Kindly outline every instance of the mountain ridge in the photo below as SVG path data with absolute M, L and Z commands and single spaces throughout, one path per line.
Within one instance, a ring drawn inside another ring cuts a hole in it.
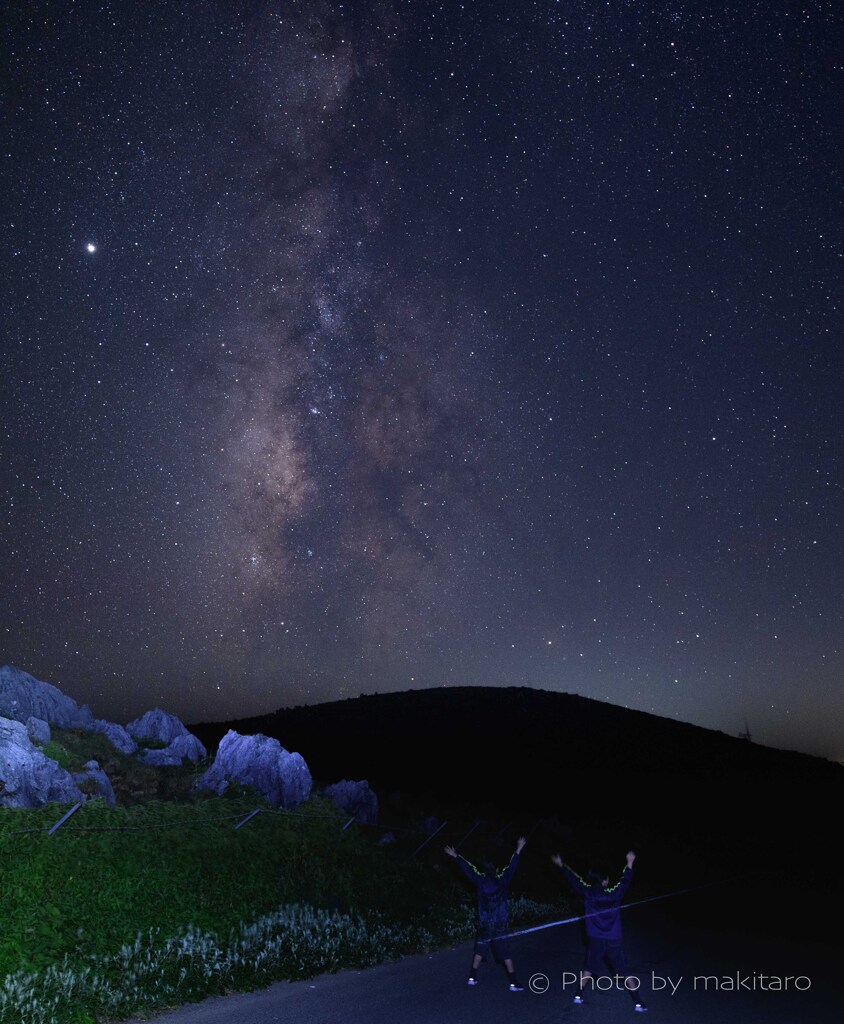
M 228 728 L 274 736 L 288 749 L 302 752 L 316 778 L 337 777 L 337 770 L 368 779 L 374 787 L 465 799 L 479 792 L 494 793 L 502 806 L 530 806 L 543 811 L 571 804 L 567 791 L 574 785 L 590 799 L 621 790 L 650 817 L 659 817 L 658 804 L 673 817 L 695 818 L 695 804 L 702 813 L 726 812 L 754 819 L 774 814 L 783 801 L 793 804 L 792 812 L 802 818 L 801 803 L 808 785 L 816 795 L 844 789 L 844 769 L 837 763 L 796 751 L 766 747 L 713 730 L 576 695 L 519 687 L 451 687 L 367 695 L 321 704 L 283 708 L 269 714 L 223 723 L 197 723 L 190 729 L 212 748 Z

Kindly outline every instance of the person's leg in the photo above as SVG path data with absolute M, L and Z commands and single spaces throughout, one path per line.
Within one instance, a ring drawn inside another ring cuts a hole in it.
M 642 998 L 641 987 L 641 980 L 635 975 L 629 973 L 625 955 L 621 941 L 610 944 L 607 951 L 607 959 L 616 979 L 623 978 L 625 989 L 633 1001 L 634 1009 L 638 1012 L 644 1012 L 647 1008 Z
M 472 964 L 467 983 L 471 985 L 477 984 L 477 972 L 486 955 L 486 951 L 488 943 L 479 936 L 475 942 Z
M 575 993 L 573 1000 L 575 1003 L 580 1004 L 584 1002 L 584 990 L 587 986 L 591 986 L 593 980 L 593 976 L 589 971 L 584 968 L 581 972 L 579 986 Z
M 491 940 L 491 947 L 493 955 L 496 961 L 503 964 L 507 973 L 509 986 L 511 991 L 523 991 L 523 987 L 516 977 L 514 965 L 511 953 L 509 941 L 505 938 L 499 938 Z
M 524 991 L 524 986 L 516 978 L 514 966 L 512 958 L 509 957 L 503 960 L 508 976 L 510 991 Z
M 600 974 L 606 944 L 601 939 L 588 938 L 585 964 L 580 976 L 580 985 L 574 996 L 573 1002 L 578 1003 L 584 1003 L 584 990 L 591 990 L 595 976 Z
M 646 1012 L 647 1006 L 642 996 L 640 979 L 634 975 L 625 975 L 625 987 L 632 999 L 636 1012 Z

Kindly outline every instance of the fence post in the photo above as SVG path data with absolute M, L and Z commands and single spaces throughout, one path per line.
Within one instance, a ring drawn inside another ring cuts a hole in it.
M 78 802 L 63 815 L 48 831 L 48 836 L 53 835 L 78 809 L 83 805 L 84 801 Z
M 495 837 L 495 841 L 498 841 L 511 826 L 514 822 L 512 820 L 506 824 L 499 832 Z
M 234 826 L 234 830 L 237 830 L 247 823 L 258 814 L 259 814 L 262 808 L 259 808 L 254 810 L 243 819 L 239 823 Z
M 540 824 L 543 819 L 539 818 L 535 822 L 526 836 L 526 840 L 530 838 L 533 833 Z
M 431 835 L 427 837 L 424 841 L 410 856 L 407 860 L 412 860 L 445 826 L 448 821 L 444 821 Z
M 480 824 L 480 820 L 476 820 L 470 829 L 463 837 L 455 846 L 455 849 L 458 850 Z

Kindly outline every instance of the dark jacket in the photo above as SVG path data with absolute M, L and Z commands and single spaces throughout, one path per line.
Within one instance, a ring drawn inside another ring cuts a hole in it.
M 458 855 L 456 861 L 461 870 L 477 889 L 478 899 L 478 913 L 481 930 L 492 935 L 506 931 L 509 919 L 508 908 L 509 886 L 521 858 L 518 853 L 514 853 L 507 867 L 499 874 L 487 874 L 480 871 L 463 857 Z
M 605 888 L 599 883 L 589 884 L 568 866 L 564 864 L 562 870 L 565 878 L 570 887 L 583 898 L 586 916 L 585 923 L 587 937 L 619 942 L 621 938 L 621 926 L 619 906 L 631 883 L 633 875 L 631 868 L 625 867 L 620 880 L 613 886 Z

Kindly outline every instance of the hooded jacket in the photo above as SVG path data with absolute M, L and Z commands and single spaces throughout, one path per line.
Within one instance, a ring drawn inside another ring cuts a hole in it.
M 507 867 L 499 873 L 489 874 L 480 871 L 466 859 L 458 854 L 456 861 L 464 875 L 470 880 L 477 890 L 479 922 L 482 930 L 491 934 L 505 932 L 509 922 L 508 904 L 510 883 L 519 864 L 520 857 L 519 853 L 514 853 Z
M 633 874 L 631 867 L 625 867 L 620 879 L 615 885 L 605 888 L 600 883 L 590 884 L 575 872 L 567 865 L 563 864 L 562 871 L 569 886 L 583 898 L 586 916 L 585 923 L 587 937 L 619 942 L 621 938 L 620 904 L 632 881 Z

